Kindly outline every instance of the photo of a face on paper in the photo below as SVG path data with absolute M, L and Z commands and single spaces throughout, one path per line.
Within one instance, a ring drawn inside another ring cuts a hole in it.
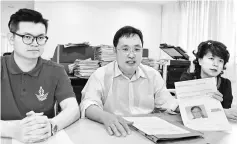
M 188 106 L 185 108 L 187 115 L 190 120 L 200 119 L 204 118 L 208 118 L 207 113 L 205 109 L 204 105 L 194 105 L 192 106 Z

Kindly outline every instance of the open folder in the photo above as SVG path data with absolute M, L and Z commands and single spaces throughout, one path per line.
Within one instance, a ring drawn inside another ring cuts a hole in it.
M 178 139 L 176 140 L 187 138 L 203 138 L 203 134 L 201 132 L 195 131 L 186 127 L 185 127 L 181 124 L 174 122 L 169 122 L 161 118 L 154 116 L 151 116 L 147 117 L 123 117 L 128 121 L 134 122 L 133 123 L 130 127 L 138 132 L 147 138 L 155 143 L 157 143 L 161 141 L 174 140 Z

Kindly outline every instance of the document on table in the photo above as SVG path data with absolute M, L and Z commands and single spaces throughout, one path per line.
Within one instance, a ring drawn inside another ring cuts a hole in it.
M 47 140 L 43 142 L 35 143 L 33 144 L 74 144 L 70 139 L 69 137 L 64 130 L 62 130 L 58 132 L 55 136 L 51 137 Z M 12 139 L 12 144 L 25 144 L 14 139 Z
M 224 111 L 220 102 L 212 97 L 211 95 L 212 93 L 217 91 L 216 83 L 216 79 L 214 78 L 207 78 L 203 79 L 191 80 L 187 81 L 177 82 L 175 84 L 176 93 L 179 104 L 180 111 L 184 125 L 189 128 L 196 130 L 205 131 L 218 131 L 228 130 L 232 129 L 225 115 Z
M 157 117 L 123 117 L 128 121 L 129 121 L 133 122 L 133 126 L 134 126 L 138 129 L 149 135 L 168 135 L 181 134 L 185 134 L 190 133 L 190 132 L 177 126 L 170 123 L 164 120 Z

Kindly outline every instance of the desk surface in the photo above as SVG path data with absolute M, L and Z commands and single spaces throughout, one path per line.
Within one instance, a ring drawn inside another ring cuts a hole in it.
M 93 144 L 97 143 L 106 144 L 134 144 L 132 143 L 139 144 L 155 144 L 138 133 L 134 131 L 132 131 L 131 135 L 129 135 L 125 137 L 117 137 L 108 135 L 103 125 L 93 121 L 86 119 L 80 119 L 80 120 L 76 122 L 70 126 L 65 129 L 66 133 L 67 133 L 74 144 L 80 143 L 83 144 Z M 236 143 L 237 139 L 236 132 L 237 134 L 237 123 L 231 123 L 232 127 L 232 131 L 230 132 L 204 132 L 205 138 L 203 139 L 197 139 L 183 140 L 171 142 L 164 142 L 158 144 L 214 144 L 231 144 Z M 161 117 L 169 121 L 176 121 L 181 122 L 181 119 L 179 115 L 157 114 L 156 115 Z M 11 144 L 11 140 L 9 139 L 1 138 L 1 143 L 4 144 Z
M 75 126 L 71 126 L 67 128 L 66 127 L 66 131 L 69 135 L 72 140 L 75 144 L 79 142 L 89 144 L 99 143 L 108 144 L 130 144 L 134 143 L 139 144 L 155 144 L 138 133 L 134 131 L 133 131 L 131 135 L 129 135 L 126 137 L 121 137 L 109 136 L 106 131 L 104 127 L 100 124 L 89 120 L 87 119 L 82 119 L 73 124 Z M 235 135 L 234 135 L 233 131 L 232 133 L 220 132 L 204 132 L 205 137 L 204 139 L 198 138 L 200 139 L 193 139 L 183 140 L 171 142 L 162 142 L 158 144 L 166 144 L 170 143 L 175 144 L 231 144 L 233 143 L 233 139 L 237 140 Z M 157 115 L 169 121 L 175 121 L 182 122 L 180 116 L 180 115 L 158 114 Z M 235 129 L 236 132 L 237 130 L 237 124 L 232 124 Z M 88 136 L 90 135 L 90 139 Z M 93 138 L 91 138 L 92 135 Z

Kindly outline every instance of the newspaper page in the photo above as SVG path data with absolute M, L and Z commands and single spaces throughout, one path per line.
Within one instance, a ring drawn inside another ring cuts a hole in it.
M 179 102 L 179 106 L 182 119 L 185 126 L 192 129 L 202 131 L 224 131 L 232 129 L 227 119 L 222 106 L 220 102 L 212 97 L 211 94 L 212 93 L 217 91 L 216 83 L 216 79 L 213 77 L 214 78 L 209 78 L 193 80 L 178 82 L 175 83 L 175 86 L 177 98 Z

